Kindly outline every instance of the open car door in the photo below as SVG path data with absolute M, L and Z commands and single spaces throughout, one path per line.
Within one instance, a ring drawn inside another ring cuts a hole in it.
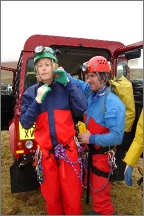
M 119 79 L 122 75 L 124 76 L 132 83 L 134 96 L 136 112 L 136 118 L 134 124 L 137 124 L 138 119 L 140 115 L 143 105 L 143 41 L 141 41 L 130 45 L 124 46 L 117 49 L 115 51 L 113 55 L 114 67 L 114 74 L 117 79 Z M 134 128 L 134 132 L 135 134 L 135 130 Z
M 130 132 L 125 132 L 124 135 L 123 140 L 121 145 L 117 146 L 116 155 L 116 161 L 117 165 L 119 168 L 119 175 L 118 180 L 123 180 L 124 176 L 125 166 L 126 168 L 126 163 L 122 161 L 125 156 L 125 153 L 129 148 L 133 140 L 135 135 L 136 127 L 141 111 L 143 107 L 143 41 L 141 41 L 130 45 L 121 47 L 115 50 L 113 54 L 113 75 L 118 79 L 122 76 L 126 77 L 132 84 L 135 104 L 135 119 L 132 128 Z M 116 171 L 114 170 L 113 180 L 115 180 L 116 175 Z
M 13 118 L 14 106 L 14 101 L 13 86 L 15 77 L 16 69 L 12 68 L 6 67 L 1 66 L 1 78 L 2 76 L 1 83 L 1 130 L 8 130 L 9 128 L 9 123 L 12 118 Z

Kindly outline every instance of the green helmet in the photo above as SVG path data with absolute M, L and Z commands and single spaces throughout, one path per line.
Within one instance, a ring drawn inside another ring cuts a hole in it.
M 48 58 L 53 59 L 57 64 L 58 62 L 58 60 L 55 53 L 53 49 L 49 47 L 48 47 L 39 46 L 35 48 L 35 52 L 34 63 L 35 64 L 38 59 L 44 58 Z

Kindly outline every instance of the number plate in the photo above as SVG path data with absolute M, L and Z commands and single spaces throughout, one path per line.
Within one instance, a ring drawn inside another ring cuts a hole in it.
M 19 123 L 19 133 L 20 139 L 24 140 L 35 139 L 34 136 L 34 134 L 33 134 L 35 127 L 36 129 L 36 125 L 35 122 L 31 128 L 27 130 L 23 128 L 20 122 Z

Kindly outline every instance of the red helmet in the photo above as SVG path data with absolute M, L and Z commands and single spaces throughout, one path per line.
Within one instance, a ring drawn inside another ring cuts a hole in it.
M 110 67 L 108 62 L 107 59 L 102 56 L 96 56 L 94 57 L 93 57 L 87 62 L 83 64 L 82 70 L 88 73 L 93 72 L 103 72 L 110 73 Z

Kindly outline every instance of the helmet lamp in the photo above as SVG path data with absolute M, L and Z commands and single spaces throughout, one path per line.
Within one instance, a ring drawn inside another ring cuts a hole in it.
M 42 46 L 39 46 L 35 47 L 35 48 L 34 52 L 35 50 L 35 54 L 39 54 L 43 52 L 44 52 L 44 47 Z
M 86 72 L 87 71 L 89 67 L 87 62 L 85 62 L 84 64 L 83 62 L 82 68 L 81 68 L 83 72 Z

